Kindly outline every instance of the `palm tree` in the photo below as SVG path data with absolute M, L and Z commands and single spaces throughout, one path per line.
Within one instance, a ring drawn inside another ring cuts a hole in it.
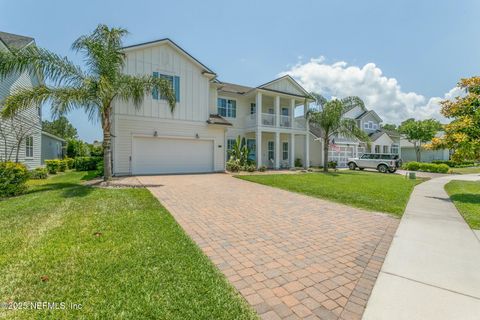
M 354 119 L 344 118 L 342 116 L 346 110 L 356 106 L 360 106 L 364 107 L 364 103 L 360 98 L 353 96 L 344 98 L 340 100 L 336 99 L 329 101 L 321 95 L 314 93 L 310 94 L 315 98 L 315 104 L 316 108 L 311 109 L 306 113 L 310 124 L 319 128 L 322 131 L 324 164 L 323 169 L 324 172 L 328 172 L 328 153 L 330 141 L 332 137 L 339 136 L 350 138 L 355 138 L 361 141 L 368 143 L 370 142 L 368 135 L 358 127 Z
M 34 46 L 8 52 L 0 52 L 0 80 L 11 74 L 25 72 L 41 75 L 50 85 L 41 84 L 32 88 L 21 88 L 16 90 L 5 99 L 2 117 L 12 117 L 19 111 L 51 101 L 52 115 L 57 116 L 65 114 L 75 109 L 83 109 L 88 115 L 90 120 L 100 120 L 103 132 L 104 162 L 104 181 L 110 180 L 112 175 L 111 160 L 111 128 L 112 104 L 115 100 L 132 101 L 135 108 L 139 108 L 144 99 L 152 90 L 156 90 L 167 99 L 172 113 L 175 106 L 175 96 L 170 83 L 166 80 L 148 75 L 142 76 L 133 76 L 122 73 L 125 62 L 125 55 L 122 50 L 122 39 L 128 32 L 121 28 L 113 28 L 100 24 L 91 34 L 79 37 L 72 45 L 73 51 L 83 54 L 86 70 L 72 63 L 68 58 L 60 56 L 47 50 Z

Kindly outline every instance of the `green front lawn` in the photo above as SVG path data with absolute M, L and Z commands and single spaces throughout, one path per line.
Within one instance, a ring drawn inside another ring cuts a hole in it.
M 86 173 L 72 172 L 41 181 L 34 181 L 28 194 L 0 202 L 0 302 L 66 302 L 67 310 L 0 310 L 0 316 L 10 319 L 155 319 L 253 319 L 257 316 L 210 261 L 183 231 L 164 207 L 145 189 L 103 189 L 84 186 L 79 183 Z M 82 305 L 80 310 L 69 309 L 70 303 Z
M 408 180 L 404 176 L 393 174 L 383 174 L 370 172 L 348 171 L 341 171 L 334 173 L 277 174 L 267 175 L 256 175 L 238 176 L 238 178 L 291 191 L 329 200 L 353 206 L 369 210 L 391 213 L 397 216 L 401 216 L 404 210 L 414 186 L 424 180 Z
M 469 174 L 480 173 L 480 166 L 476 166 L 474 167 L 456 168 L 451 168 L 452 173 L 455 174 Z
M 448 183 L 445 187 L 446 190 L 452 200 L 460 213 L 461 213 L 465 220 L 472 229 L 480 229 L 480 182 L 454 180 Z

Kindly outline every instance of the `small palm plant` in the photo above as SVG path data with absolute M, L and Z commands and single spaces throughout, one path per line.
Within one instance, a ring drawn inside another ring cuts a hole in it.
M 330 140 L 336 136 L 342 136 L 348 138 L 355 138 L 363 142 L 370 143 L 370 140 L 367 134 L 358 127 L 354 119 L 342 118 L 347 108 L 358 106 L 364 106 L 363 101 L 357 97 L 347 97 L 340 100 L 335 99 L 330 101 L 318 94 L 313 93 L 311 94 L 315 99 L 316 108 L 308 110 L 307 115 L 309 123 L 321 129 L 323 142 L 323 150 L 324 162 L 323 171 L 328 173 L 328 155 Z
M 5 107 L 2 112 L 2 117 L 11 117 L 21 110 L 40 105 L 48 101 L 52 102 L 52 112 L 56 117 L 65 114 L 75 109 L 83 109 L 88 115 L 90 120 L 100 120 L 103 131 L 104 161 L 104 180 L 110 180 L 112 175 L 111 160 L 111 123 L 113 104 L 114 100 L 132 101 L 135 107 L 139 108 L 145 97 L 153 90 L 157 90 L 168 102 L 172 112 L 175 106 L 175 95 L 170 83 L 166 80 L 148 75 L 142 76 L 127 75 L 122 72 L 125 62 L 125 55 L 122 49 L 122 39 L 129 33 L 123 28 L 113 28 L 100 24 L 91 34 L 79 37 L 72 45 L 72 49 L 78 53 L 83 54 L 86 67 L 85 70 L 74 64 L 68 59 L 44 49 L 33 46 L 9 52 L 0 52 L 0 80 L 11 74 L 27 72 L 31 74 L 40 74 L 50 85 L 41 84 L 32 88 L 19 88 L 6 98 L 3 103 Z
M 240 166 L 245 166 L 249 164 L 249 154 L 250 152 L 247 145 L 246 146 L 245 138 L 241 138 L 240 135 L 236 138 L 234 145 L 233 145 L 231 150 L 229 150 L 229 160 L 237 162 Z

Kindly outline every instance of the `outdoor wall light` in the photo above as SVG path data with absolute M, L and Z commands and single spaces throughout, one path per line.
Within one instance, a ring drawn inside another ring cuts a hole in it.
M 158 136 L 158 132 L 156 131 L 155 130 L 153 136 L 156 137 Z
M 198 139 L 200 138 L 198 133 L 197 132 L 195 136 L 197 140 Z

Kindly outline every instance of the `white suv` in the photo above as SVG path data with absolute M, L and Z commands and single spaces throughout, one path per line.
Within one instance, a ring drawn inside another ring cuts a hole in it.
M 386 173 L 388 172 L 393 173 L 402 165 L 402 161 L 397 154 L 375 154 L 367 153 L 358 158 L 349 158 L 347 162 L 348 166 L 350 170 L 355 170 L 357 167 L 361 170 L 368 168 L 375 169 L 382 173 Z

